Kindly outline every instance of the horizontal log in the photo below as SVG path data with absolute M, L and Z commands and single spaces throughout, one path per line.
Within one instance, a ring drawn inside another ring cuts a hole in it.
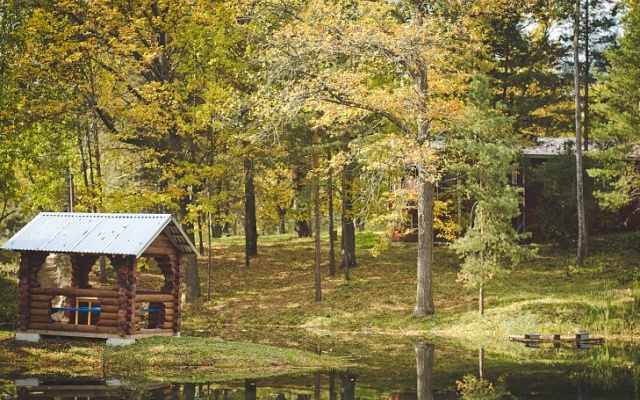
M 101 304 L 101 312 L 110 313 L 117 313 L 120 309 L 118 305 L 113 305 Z
M 30 302 L 30 306 L 29 304 L 30 309 L 50 309 L 51 305 L 51 303 L 47 302 Z
M 165 309 L 173 309 L 175 306 L 176 305 L 172 302 L 164 302 Z
M 172 322 L 174 319 L 173 315 L 169 316 L 165 316 L 164 321 L 167 322 Z
M 119 303 L 119 299 L 117 298 L 109 298 L 99 297 L 99 301 L 101 305 L 118 305 Z
M 33 302 L 51 302 L 51 300 L 56 296 L 50 295 L 33 295 L 33 294 L 29 296 L 30 301 Z
M 61 295 L 69 297 L 105 297 L 109 298 L 118 297 L 118 293 L 110 289 L 92 289 L 70 288 L 32 288 L 30 291 L 31 294 L 46 295 L 51 295 L 56 296 Z
M 175 312 L 173 309 L 165 309 L 164 315 L 167 316 L 173 316 Z
M 117 313 L 121 310 L 119 306 L 109 305 L 102 305 L 101 307 L 101 311 L 109 313 Z M 133 308 L 129 306 L 124 309 L 125 310 L 128 312 L 131 312 Z
M 47 315 L 47 316 L 34 315 L 30 315 L 28 320 L 30 324 L 31 323 L 48 323 L 52 322 L 51 317 Z
M 98 326 L 117 327 L 118 325 L 118 321 L 114 319 L 103 319 L 101 316 L 101 319 L 95 324 Z
M 152 244 L 147 248 L 141 256 L 144 257 L 149 257 L 153 258 L 160 257 L 164 255 L 170 254 L 177 255 L 177 250 L 172 246 L 168 246 L 156 245 Z
M 137 294 L 142 295 L 154 294 L 169 295 L 172 293 L 161 290 L 137 290 Z
M 78 325 L 72 324 L 50 323 L 29 323 L 29 329 L 38 329 L 54 331 L 74 332 L 95 333 L 110 333 L 117 334 L 118 332 L 117 328 L 111 327 L 106 327 L 94 325 Z
M 172 302 L 173 300 L 173 296 L 169 294 L 137 294 L 135 298 L 135 301 L 139 303 L 142 302 Z
M 117 320 L 118 318 L 118 317 L 117 313 L 111 313 L 101 312 L 100 315 L 100 320 Z
M 32 308 L 29 310 L 29 314 L 33 316 L 47 316 L 47 317 L 51 314 L 51 310 L 47 308 L 48 309 L 36 309 Z

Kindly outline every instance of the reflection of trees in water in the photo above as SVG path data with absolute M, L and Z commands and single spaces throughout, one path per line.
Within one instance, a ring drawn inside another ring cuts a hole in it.
M 355 400 L 355 389 L 356 375 L 347 372 L 340 374 L 342 384 L 341 391 L 341 400 Z
M 593 347 L 585 352 L 573 349 L 550 349 L 554 360 L 566 360 L 571 362 L 562 369 L 562 379 L 558 375 L 558 369 L 544 370 L 543 376 L 550 381 L 540 382 L 536 363 L 531 364 L 532 375 L 527 374 L 527 368 L 519 364 L 506 366 L 500 362 L 489 371 L 492 359 L 486 355 L 489 362 L 485 362 L 485 351 L 480 347 L 477 352 L 477 368 L 458 375 L 457 388 L 460 399 L 514 399 L 516 395 L 525 397 L 530 384 L 549 394 L 558 390 L 577 399 L 586 400 L 602 394 L 601 388 L 610 387 L 616 398 L 640 398 L 640 349 L 629 346 L 611 346 Z M 265 398 L 275 400 L 356 400 L 356 382 L 361 386 L 367 379 L 350 372 L 330 371 L 305 375 L 304 380 L 289 386 L 278 388 L 271 386 L 273 379 L 244 379 L 244 392 L 241 385 L 235 389 L 220 389 L 218 384 L 180 384 L 175 399 L 250 400 Z M 416 376 L 416 393 L 399 392 L 391 394 L 390 399 L 399 400 L 434 400 L 433 366 L 435 355 L 435 345 L 416 341 L 414 345 Z M 504 372 L 515 371 L 518 367 L 518 373 L 511 376 L 511 393 L 505 375 L 495 378 Z M 360 388 L 359 392 L 366 393 L 369 388 Z M 634 386 L 630 388 L 631 379 Z
M 435 346 L 432 344 L 428 344 L 420 342 L 415 342 L 414 346 L 416 357 L 417 387 L 417 400 L 433 400 L 432 379 L 432 366 Z
M 601 346 L 592 346 L 586 354 L 587 364 L 585 368 L 573 376 L 583 388 L 579 388 L 579 390 L 585 391 L 587 386 L 596 387 L 607 389 L 612 389 L 623 387 L 626 381 L 633 381 L 633 388 L 634 398 L 640 399 L 640 350 L 637 346 L 625 344 L 611 344 L 607 343 Z
M 507 387 L 507 383 L 504 377 L 499 377 L 494 383 L 484 378 L 484 367 L 485 357 L 484 348 L 480 347 L 478 351 L 478 376 L 471 374 L 466 375 L 460 380 L 456 381 L 457 390 L 461 399 L 509 399 L 514 398 L 509 391 Z
M 332 371 L 325 373 L 318 371 L 313 376 L 314 387 L 313 395 L 306 393 L 295 393 L 279 392 L 269 397 L 275 400 L 320 400 L 323 398 L 322 393 L 322 378 L 328 376 L 328 387 L 329 400 L 338 400 L 339 393 L 339 400 L 356 400 L 356 375 L 349 372 L 340 372 Z M 257 400 L 260 384 L 259 380 L 253 379 L 244 379 L 244 391 L 231 389 L 212 388 L 210 383 L 202 383 L 198 384 L 192 383 L 173 384 L 172 391 L 176 399 L 191 400 L 201 399 L 220 400 Z
M 244 399 L 247 400 L 256 400 L 257 396 L 257 385 L 256 381 L 248 379 L 245 379 L 245 386 Z

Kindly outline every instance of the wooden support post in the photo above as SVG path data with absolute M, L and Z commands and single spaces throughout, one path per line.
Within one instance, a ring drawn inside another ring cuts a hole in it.
M 135 321 L 133 309 L 137 286 L 136 281 L 136 267 L 137 259 L 133 256 L 109 256 L 111 263 L 117 271 L 119 287 L 118 292 L 118 302 L 117 321 L 118 333 L 122 336 L 127 336 L 133 334 Z
M 18 323 L 19 329 L 24 330 L 28 329 L 29 324 L 31 300 L 30 298 L 31 290 L 40 286 L 37 275 L 49 254 L 48 252 L 30 251 L 21 252 L 18 276 L 19 280 L 18 319 Z

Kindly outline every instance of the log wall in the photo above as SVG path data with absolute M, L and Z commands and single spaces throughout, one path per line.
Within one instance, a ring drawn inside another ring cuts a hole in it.
M 73 332 L 95 334 L 115 334 L 122 336 L 149 335 L 155 333 L 165 334 L 170 333 L 176 334 L 180 332 L 181 313 L 182 257 L 167 235 L 161 233 L 148 248 L 143 256 L 154 257 L 164 278 L 164 284 L 159 291 L 137 292 L 137 260 L 135 256 L 112 255 L 108 256 L 118 275 L 118 289 L 93 289 L 89 282 L 89 275 L 100 255 L 94 254 L 70 254 L 71 262 L 71 288 L 41 288 L 38 282 L 38 272 L 44 264 L 49 252 L 27 251 L 21 252 L 18 276 L 19 281 L 18 324 L 20 330 L 41 330 L 65 332 Z M 56 321 L 51 317 L 52 311 L 51 303 L 55 296 L 66 296 L 65 308 L 76 308 L 76 297 L 93 297 L 98 299 L 92 305 L 100 308 L 100 314 L 92 313 L 91 325 L 75 324 L 74 311 L 64 311 L 64 315 L 71 321 Z M 139 312 L 142 304 L 159 312 Z

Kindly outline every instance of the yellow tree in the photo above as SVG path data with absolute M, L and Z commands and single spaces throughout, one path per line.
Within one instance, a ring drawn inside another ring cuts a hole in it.
M 225 162 L 214 157 L 223 151 L 235 148 L 235 142 L 228 133 L 240 131 L 238 122 L 245 113 L 241 99 L 242 85 L 251 82 L 242 57 L 246 50 L 244 26 L 237 17 L 233 3 L 219 2 L 193 4 L 175 0 L 148 0 L 96 2 L 62 0 L 52 4 L 45 2 L 35 7 L 27 28 L 30 42 L 23 56 L 20 79 L 25 88 L 29 110 L 64 130 L 83 125 L 84 115 L 128 151 L 137 169 L 123 171 L 123 164 L 111 165 L 123 175 L 132 172 L 137 185 L 130 189 L 118 187 L 109 203 L 115 210 L 175 211 L 190 233 L 197 214 L 197 197 L 203 195 L 207 175 L 221 169 L 211 167 L 216 162 Z M 195 299 L 199 293 L 197 267 L 193 259 L 187 262 L 187 299 Z
M 440 176 L 440 160 L 437 155 L 437 144 L 448 132 L 450 119 L 460 112 L 459 93 L 464 90 L 465 73 L 479 49 L 474 46 L 476 41 L 468 27 L 467 16 L 459 3 L 412 1 L 386 2 L 358 1 L 327 1 L 307 2 L 300 6 L 294 22 L 283 27 L 274 37 L 273 47 L 267 58 L 272 61 L 272 81 L 281 83 L 281 93 L 287 105 L 305 98 L 307 106 L 322 110 L 324 103 L 337 104 L 346 108 L 357 108 L 384 118 L 394 126 L 394 155 L 389 161 L 404 165 L 418 174 L 418 200 L 419 236 L 417 270 L 417 292 L 414 316 L 421 317 L 435 313 L 432 286 L 433 248 L 433 212 L 435 200 L 435 188 Z

